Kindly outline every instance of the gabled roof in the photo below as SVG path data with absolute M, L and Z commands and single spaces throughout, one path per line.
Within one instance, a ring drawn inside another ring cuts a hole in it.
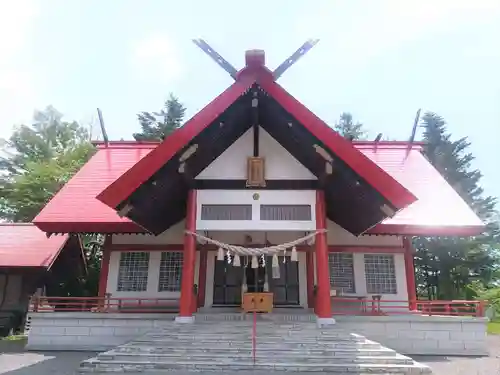
M 70 235 L 52 236 L 48 239 L 46 234 L 34 225 L 29 223 L 18 223 L 14 224 L 8 223 L 0 223 L 0 267 L 39 267 L 49 269 L 65 246 Z
M 454 190 L 421 153 L 420 145 L 414 145 L 409 149 L 407 142 L 353 142 L 354 147 L 360 151 L 415 195 L 418 199 L 415 203 L 397 213 L 392 219 L 388 219 L 371 229 L 368 233 L 412 235 L 475 235 L 484 231 L 484 225 Z M 96 199 L 96 195 L 155 148 L 158 144 L 152 143 L 148 144 L 133 142 L 111 142 L 109 148 L 105 148 L 101 145 L 93 157 L 61 190 L 46 206 L 35 219 L 34 223 L 45 232 L 63 233 L 70 232 L 127 232 L 140 233 L 145 231 L 128 219 L 119 217 L 113 209 Z
M 99 147 L 98 151 L 48 203 L 32 222 L 45 232 L 62 233 L 80 232 L 84 233 L 115 232 L 144 232 L 138 226 L 126 218 L 120 218 L 115 211 L 95 198 L 104 189 L 111 184 L 152 150 L 157 147 L 158 143 L 121 142 L 111 142 L 109 148 Z
M 387 200 L 397 211 L 413 203 L 416 199 L 410 192 L 374 163 L 354 148 L 352 144 L 337 133 L 276 83 L 271 73 L 263 66 L 257 67 L 248 67 L 239 72 L 238 80 L 179 129 L 163 141 L 160 145 L 111 184 L 97 196 L 99 200 L 112 208 L 117 209 L 143 184 L 162 168 L 169 160 L 189 146 L 191 141 L 216 120 L 221 114 L 227 110 L 245 93 L 253 86 L 257 85 L 265 91 L 265 95 L 272 97 L 280 106 L 299 122 L 330 151 L 338 157 Z

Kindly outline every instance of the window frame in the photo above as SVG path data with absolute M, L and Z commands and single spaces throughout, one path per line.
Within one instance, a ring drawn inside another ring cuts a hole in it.
M 120 253 L 118 265 L 117 280 L 116 291 L 125 293 L 130 292 L 146 292 L 148 288 L 151 255 L 150 252 L 144 251 L 127 251 Z
M 330 288 L 341 291 L 341 293 L 355 294 L 356 292 L 355 270 L 354 267 L 354 253 L 334 252 L 329 252 L 328 257 L 328 261 L 330 281 Z M 344 269 L 349 269 L 351 276 L 351 280 L 348 280 L 351 285 L 347 288 L 344 286 L 335 285 L 335 282 L 342 278 Z M 342 261 L 335 263 L 335 257 L 342 258 L 350 258 L 350 262 L 347 266 L 343 265 Z M 334 273 L 335 268 L 335 264 L 341 269 Z M 339 276 L 339 272 L 341 273 Z
M 396 270 L 395 254 L 363 254 L 365 274 L 366 290 L 368 294 L 379 295 L 396 295 L 398 292 L 398 286 Z M 380 260 L 385 258 L 389 260 L 386 262 L 380 262 Z M 373 260 L 378 260 L 378 262 L 374 262 Z M 366 261 L 370 259 L 373 261 Z

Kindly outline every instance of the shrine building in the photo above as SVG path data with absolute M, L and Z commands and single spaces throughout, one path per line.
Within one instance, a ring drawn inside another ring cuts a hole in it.
M 49 236 L 92 234 L 105 235 L 98 296 L 85 308 L 93 313 L 118 313 L 157 314 L 173 314 L 178 323 L 192 323 L 200 313 L 222 314 L 240 311 L 246 293 L 267 293 L 272 296 L 272 313 L 285 311 L 289 314 L 312 313 L 320 325 L 334 324 L 337 316 L 356 315 L 371 317 L 425 312 L 424 301 L 417 300 L 412 245 L 412 236 L 473 236 L 484 232 L 484 224 L 424 156 L 421 143 L 392 141 L 351 141 L 342 137 L 278 84 L 272 72 L 266 68 L 263 51 L 248 51 L 246 57 L 246 66 L 235 75 L 233 84 L 162 142 L 110 141 L 96 142 L 97 152 L 45 207 L 32 222 Z M 73 311 L 57 305 L 61 299 L 46 302 L 54 312 Z

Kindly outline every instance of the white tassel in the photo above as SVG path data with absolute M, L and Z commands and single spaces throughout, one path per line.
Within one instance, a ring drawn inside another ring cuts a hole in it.
M 227 263 L 230 264 L 232 263 L 232 259 L 231 254 L 229 250 L 228 249 L 226 254 L 227 258 Z
M 287 254 L 286 250 L 286 248 L 283 252 L 283 263 L 286 263 L 286 252 Z
M 235 254 L 233 260 L 233 266 L 236 267 L 240 267 L 241 265 L 240 260 L 240 256 L 237 254 Z
M 298 261 L 298 257 L 297 250 L 295 246 L 293 246 L 291 254 L 291 261 L 296 262 Z
M 255 256 L 252 256 L 252 262 L 251 266 L 254 270 L 255 269 L 259 267 L 258 260 L 257 256 L 253 255 Z
M 272 278 L 275 279 L 280 279 L 280 268 L 278 267 L 272 267 Z
M 272 268 L 279 268 L 279 260 L 277 254 L 274 254 L 272 260 Z
M 224 259 L 224 252 L 222 248 L 220 247 L 219 246 L 217 260 L 219 261 L 223 261 Z

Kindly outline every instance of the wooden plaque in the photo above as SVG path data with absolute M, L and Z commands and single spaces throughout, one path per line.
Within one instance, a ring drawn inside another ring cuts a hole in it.
M 260 293 L 243 293 L 243 300 L 242 307 L 245 312 L 258 312 L 271 313 L 273 308 L 273 293 L 267 292 Z
M 264 158 L 260 157 L 249 157 L 247 160 L 247 184 L 246 182 L 247 187 L 266 187 L 265 174 L 265 163 Z

